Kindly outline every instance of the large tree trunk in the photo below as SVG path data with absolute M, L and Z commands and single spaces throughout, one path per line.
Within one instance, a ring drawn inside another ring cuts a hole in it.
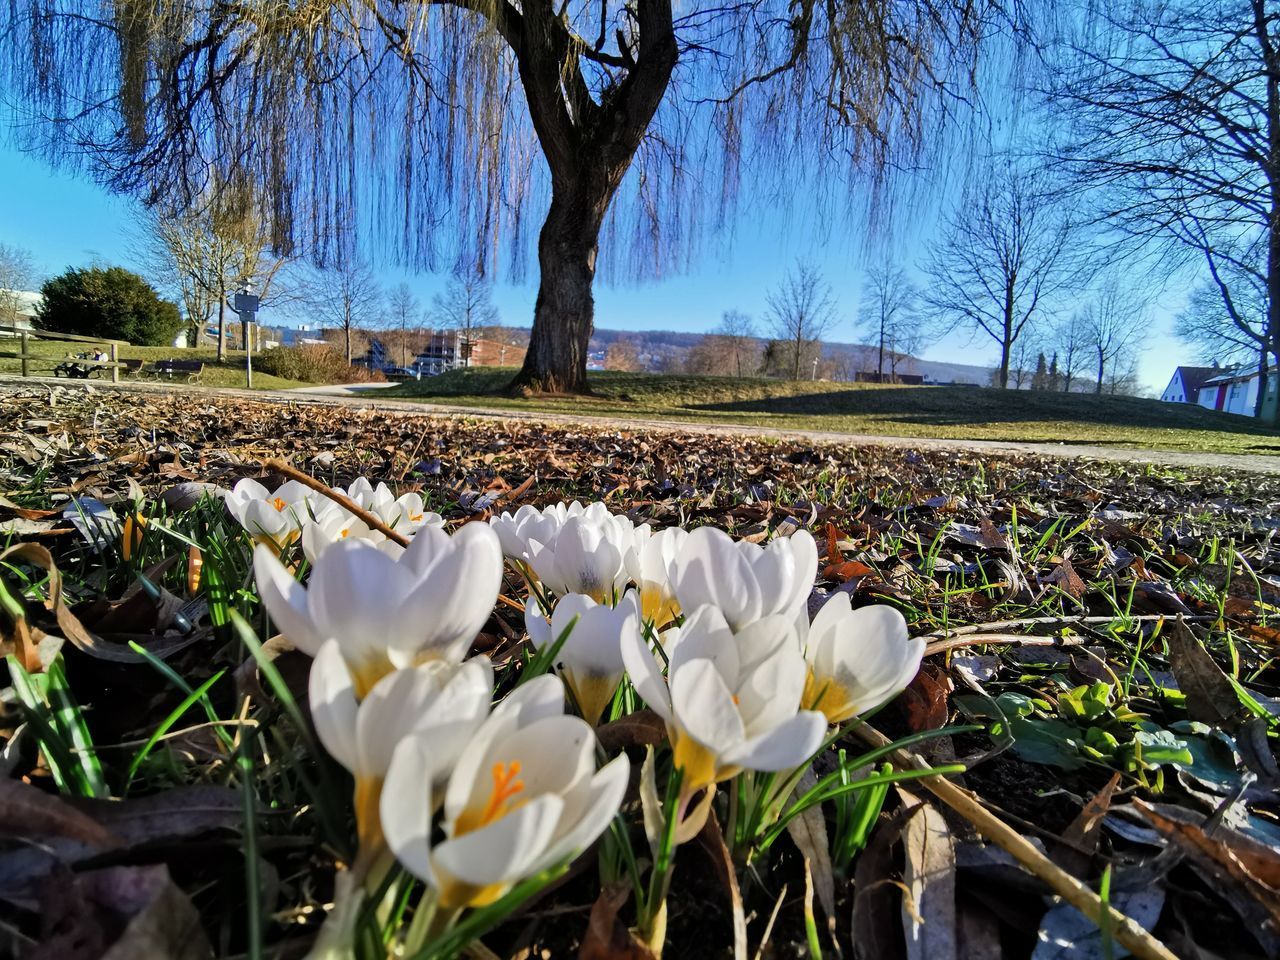
M 540 283 L 529 347 L 523 367 L 510 385 L 515 392 L 587 393 L 586 362 L 594 311 L 592 288 L 601 226 L 609 206 L 626 173 L 669 84 L 678 55 L 673 29 L 671 0 L 638 0 L 635 9 L 637 32 L 634 60 L 628 52 L 625 74 L 594 100 L 579 66 L 579 51 L 550 4 L 525 6 L 518 15 L 502 3 L 495 8 L 499 28 L 518 52 L 518 68 L 533 124 L 551 172 L 552 205 L 539 237 Z
M 539 236 L 540 282 L 529 349 L 517 382 L 523 388 L 552 393 L 588 393 L 586 374 L 588 346 L 593 329 L 594 305 L 592 289 L 595 271 L 599 226 L 586 205 L 580 206 L 574 200 L 559 193 L 553 198 L 550 212 Z

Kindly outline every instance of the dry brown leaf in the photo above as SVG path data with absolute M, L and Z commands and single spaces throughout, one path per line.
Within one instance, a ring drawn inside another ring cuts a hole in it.
M 1237 727 L 1243 715 L 1243 708 L 1231 683 L 1202 644 L 1180 617 L 1168 635 L 1171 668 L 1186 699 L 1187 710 L 1190 718 L 1230 731 Z
M 1104 787 L 1097 792 L 1085 805 L 1078 816 L 1063 832 L 1056 852 L 1052 859 L 1067 872 L 1080 879 L 1088 879 L 1089 867 L 1101 836 L 1101 825 L 1110 808 L 1113 795 L 1121 780 L 1121 774 L 1117 771 Z
M 736 874 L 736 868 L 724 839 L 723 832 L 714 811 L 711 810 L 704 827 L 697 836 L 699 844 L 709 855 L 716 874 L 725 890 L 730 902 L 733 920 L 734 944 L 734 960 L 747 960 L 747 935 L 744 908 Z
M 955 882 L 956 872 L 954 844 L 950 830 L 940 811 L 899 788 L 905 804 L 914 810 L 902 828 L 904 852 L 904 899 L 902 918 L 908 960 L 955 960 L 957 953 Z
M 618 916 L 618 912 L 630 896 L 630 889 L 624 886 L 613 890 L 602 890 L 591 910 L 588 927 L 578 954 L 579 960 L 657 960 L 652 951 L 635 937 Z
M 787 832 L 804 858 L 810 864 L 813 884 L 827 920 L 827 925 L 833 940 L 835 936 L 835 891 L 833 869 L 830 857 L 830 847 L 826 823 L 821 804 L 814 804 L 787 823 Z M 802 776 L 796 786 L 793 796 L 800 797 L 817 784 L 817 778 L 810 767 Z

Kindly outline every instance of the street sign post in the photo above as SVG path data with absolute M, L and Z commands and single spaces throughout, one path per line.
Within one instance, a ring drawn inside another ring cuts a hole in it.
M 235 293 L 232 309 L 241 320 L 242 328 L 242 342 L 244 346 L 246 355 L 246 382 L 248 387 L 252 388 L 252 344 L 250 338 L 250 328 L 256 321 L 256 314 L 261 299 L 252 292 L 252 281 L 247 281 L 242 291 Z

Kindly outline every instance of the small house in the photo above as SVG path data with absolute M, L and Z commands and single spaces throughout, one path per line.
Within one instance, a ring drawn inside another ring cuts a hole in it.
M 1216 363 L 1211 366 L 1180 366 L 1176 368 L 1170 382 L 1161 395 L 1161 400 L 1168 402 L 1198 404 L 1200 391 L 1206 381 L 1223 371 Z

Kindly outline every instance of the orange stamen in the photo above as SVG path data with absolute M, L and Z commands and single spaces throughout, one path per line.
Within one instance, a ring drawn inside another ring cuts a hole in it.
M 492 770 L 494 786 L 487 804 L 480 820 L 481 824 L 487 824 L 498 818 L 509 800 L 524 790 L 524 782 L 518 778 L 521 768 L 519 761 L 513 761 L 509 764 L 496 763 Z
M 287 505 L 286 501 L 283 498 L 277 497 L 271 501 L 272 506 L 279 512 L 283 512 Z

